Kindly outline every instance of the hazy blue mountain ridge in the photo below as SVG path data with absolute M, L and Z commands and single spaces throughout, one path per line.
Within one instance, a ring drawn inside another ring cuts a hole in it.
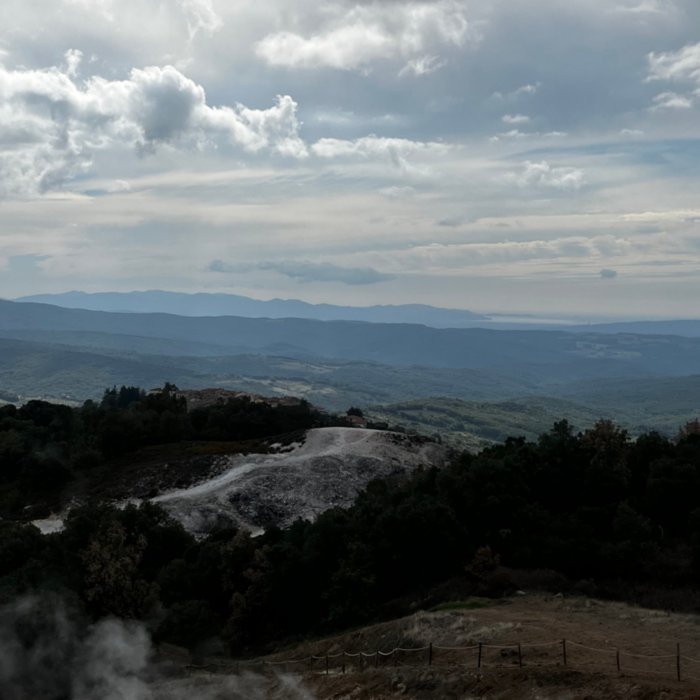
M 340 306 L 328 304 L 313 304 L 293 299 L 258 300 L 238 295 L 218 293 L 196 293 L 192 294 L 153 290 L 148 291 L 87 293 L 78 291 L 21 297 L 16 301 L 44 303 L 70 308 L 117 312 L 154 313 L 167 313 L 185 316 L 229 316 L 277 318 L 301 318 L 317 320 L 350 320 L 391 323 L 416 323 L 442 327 L 459 327 L 488 318 L 467 310 L 439 308 L 421 304 L 381 305 L 365 307 Z
M 420 304 L 382 305 L 363 307 L 314 304 L 294 299 L 259 300 L 239 295 L 219 293 L 185 293 L 156 290 L 145 291 L 88 293 L 76 291 L 54 294 L 44 294 L 19 297 L 16 301 L 56 305 L 61 307 L 99 311 L 134 313 L 166 313 L 184 316 L 237 316 L 251 318 L 296 318 L 314 320 L 343 320 L 379 323 L 415 323 L 438 328 L 487 328 L 493 330 L 553 330 L 581 333 L 672 335 L 700 337 L 700 320 L 682 320 L 593 322 L 584 324 L 572 318 L 569 322 L 539 319 L 530 315 L 522 316 L 485 315 L 462 309 L 443 308 Z
M 304 319 L 264 319 L 233 317 L 187 317 L 164 314 L 113 313 L 64 308 L 42 304 L 0 301 L 0 336 L 26 338 L 32 332 L 88 333 L 91 347 L 112 343 L 110 336 L 128 336 L 133 352 L 151 352 L 141 346 L 139 338 L 160 339 L 184 344 L 179 354 L 191 354 L 192 342 L 200 343 L 202 352 L 218 355 L 249 353 L 375 362 L 394 365 L 425 365 L 435 367 L 485 369 L 568 381 L 590 377 L 671 376 L 700 373 L 700 338 L 622 334 L 570 333 L 562 331 L 500 331 L 485 329 L 438 329 L 416 324 L 384 324 L 353 321 L 319 321 Z M 81 338 L 73 335 L 71 343 Z

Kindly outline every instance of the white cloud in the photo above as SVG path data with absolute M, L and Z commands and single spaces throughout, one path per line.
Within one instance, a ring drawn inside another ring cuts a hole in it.
M 653 99 L 654 104 L 651 109 L 653 110 L 674 109 L 688 109 L 693 106 L 693 102 L 691 98 L 687 96 L 673 92 L 665 92 L 655 96 Z
M 503 123 L 508 124 L 514 125 L 521 124 L 528 124 L 531 120 L 529 116 L 518 114 L 510 115 L 512 114 L 506 114 L 501 119 Z
M 133 69 L 127 80 L 109 80 L 95 76 L 79 85 L 74 79 L 80 57 L 79 52 L 67 52 L 65 71 L 55 67 L 44 70 L 8 70 L 0 65 L 0 189 L 24 193 L 49 189 L 88 169 L 95 151 L 115 147 L 134 147 L 148 153 L 165 144 L 181 148 L 201 148 L 210 143 L 229 143 L 251 153 L 266 149 L 297 158 L 306 156 L 306 148 L 298 133 L 297 104 L 288 96 L 279 96 L 274 106 L 264 110 L 251 109 L 242 105 L 214 107 L 207 104 L 204 89 L 172 66 Z
M 700 85 L 700 43 L 686 46 L 675 52 L 650 53 L 648 57 L 649 65 L 649 80 L 664 80 L 678 82 L 694 82 Z
M 418 76 L 428 75 L 438 70 L 444 66 L 446 62 L 437 56 L 431 55 L 428 55 L 409 60 L 399 73 L 399 76 L 411 75 Z
M 344 11 L 341 5 L 329 6 L 326 10 L 329 19 L 323 27 L 308 36 L 292 31 L 281 31 L 266 35 L 256 46 L 256 54 L 271 65 L 307 68 L 325 67 L 346 70 L 366 69 L 379 60 L 400 60 L 404 62 L 403 74 L 423 75 L 439 68 L 442 62 L 441 58 L 433 53 L 433 49 L 463 46 L 470 36 L 475 37 L 472 26 L 467 19 L 465 3 L 455 0 L 439 0 L 432 2 L 373 3 L 366 5 L 356 5 Z
M 222 19 L 215 11 L 212 4 L 212 0 L 179 0 L 179 3 L 184 13 L 188 27 L 190 38 L 193 39 L 198 32 L 202 31 L 211 34 L 220 29 L 223 25 Z
M 676 52 L 649 53 L 648 58 L 649 70 L 647 81 L 661 80 L 678 84 L 687 85 L 691 88 L 684 93 L 669 91 L 656 95 L 651 110 L 655 111 L 669 109 L 691 109 L 694 105 L 694 96 L 700 96 L 700 43 L 687 45 Z M 695 87 L 694 94 L 691 87 Z
M 494 143 L 498 142 L 502 140 L 516 140 L 525 138 L 528 134 L 517 129 L 513 129 L 506 132 L 502 132 L 493 136 L 488 140 Z
M 510 101 L 525 95 L 535 95 L 541 86 L 540 82 L 535 83 L 531 83 L 525 84 L 509 92 L 505 92 L 497 91 L 492 94 L 491 98 L 497 100 Z
M 221 18 L 214 9 L 212 0 L 161 0 L 159 10 L 162 16 L 172 15 L 174 10 L 182 15 L 186 23 L 191 40 L 198 32 L 203 31 L 210 34 L 220 29 L 223 23 Z M 76 6 L 86 10 L 95 12 L 109 22 L 115 22 L 123 4 L 123 0 L 64 0 L 65 4 Z
M 185 289 L 248 284 L 256 296 L 303 294 L 326 300 L 359 303 L 374 294 L 382 304 L 404 298 L 461 304 L 457 286 L 472 276 L 457 272 L 446 282 L 453 260 L 493 261 L 470 272 L 492 280 L 491 293 L 519 278 L 540 281 L 580 265 L 593 288 L 611 289 L 598 278 L 601 269 L 619 270 L 616 294 L 639 278 L 641 260 L 650 270 L 658 259 L 678 295 L 658 293 L 658 304 L 692 311 L 693 293 L 674 278 L 677 266 L 697 267 L 697 213 L 697 153 L 690 146 L 700 127 L 687 103 L 700 107 L 698 0 L 518 0 L 329 0 L 270 0 L 264 3 L 232 0 L 5 0 L 0 8 L 0 134 L 0 189 L 26 193 L 49 190 L 31 201 L 4 197 L 0 209 L 0 258 L 27 254 L 50 256 L 20 284 L 28 286 L 160 287 Z M 297 278 L 249 266 L 261 261 L 304 261 L 399 273 L 382 251 L 458 241 L 478 247 L 447 249 L 436 273 L 410 283 L 403 274 L 383 285 L 298 284 Z M 598 243 L 591 257 L 566 257 L 589 246 L 583 240 L 549 246 L 547 239 L 601 234 L 653 244 L 648 253 L 635 248 L 614 259 Z M 234 279 L 203 272 L 215 257 L 249 267 Z M 549 285 L 546 297 L 509 296 L 530 307 L 560 299 L 566 288 Z M 653 201 L 656 220 L 626 221 L 624 215 L 648 210 Z M 288 54 L 261 55 L 287 35 L 291 43 Z M 18 279 L 2 274 L 0 291 L 9 296 Z M 624 312 L 638 310 L 640 300 L 629 298 Z M 598 37 L 594 53 L 585 45 L 589 37 Z M 649 232 L 664 231 L 669 241 Z
M 112 194 L 127 192 L 131 191 L 131 187 L 129 182 L 125 180 L 119 179 L 109 184 L 106 191 Z
M 591 237 L 576 236 L 545 240 L 538 239 L 522 241 L 508 240 L 491 243 L 460 243 L 450 244 L 438 243 L 416 246 L 404 251 L 392 251 L 391 256 L 387 258 L 387 265 L 394 263 L 394 269 L 403 273 L 425 269 L 438 270 L 462 269 L 471 267 L 493 265 L 515 264 L 527 261 L 544 260 L 560 260 L 569 261 L 587 258 L 598 261 L 605 258 L 629 255 L 637 247 L 626 240 L 610 236 L 597 236 Z
M 668 11 L 668 4 L 663 9 L 658 0 L 644 0 L 638 4 L 628 5 L 620 5 L 613 7 L 610 11 L 614 13 L 641 14 L 664 14 L 665 11 Z
M 551 166 L 547 161 L 535 162 L 526 161 L 518 172 L 509 173 L 505 176 L 505 180 L 523 188 L 555 189 L 565 191 L 575 191 L 581 188 L 585 183 L 583 171 L 575 168 L 556 166 Z
M 322 158 L 349 157 L 358 157 L 365 158 L 380 155 L 388 155 L 392 157 L 404 157 L 408 155 L 419 153 L 437 155 L 446 153 L 450 148 L 445 144 L 434 142 L 421 142 L 398 138 L 388 138 L 373 136 L 369 136 L 353 140 L 346 140 L 331 138 L 323 138 L 312 145 L 311 149 L 314 154 Z
M 83 55 L 81 51 L 76 49 L 70 49 L 65 54 L 65 60 L 66 66 L 65 71 L 68 76 L 72 78 L 76 76 L 80 65 L 82 61 Z
M 492 143 L 497 143 L 501 141 L 508 141 L 519 140 L 527 138 L 559 138 L 566 137 L 568 133 L 559 131 L 541 132 L 524 132 L 516 128 L 490 137 L 489 140 Z

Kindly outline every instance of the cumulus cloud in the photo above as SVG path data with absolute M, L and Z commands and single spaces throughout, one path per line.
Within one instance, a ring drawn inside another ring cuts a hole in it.
M 432 2 L 376 3 L 355 5 L 348 9 L 338 5 L 327 8 L 328 21 L 320 30 L 307 36 L 291 31 L 282 31 L 267 35 L 256 46 L 256 54 L 271 65 L 307 68 L 332 68 L 344 70 L 364 70 L 379 60 L 399 60 L 405 63 L 403 74 L 423 75 L 439 68 L 442 60 L 432 49 L 463 46 L 470 37 L 476 36 L 466 16 L 466 3 L 455 0 L 437 0 Z
M 564 191 L 574 191 L 580 189 L 585 183 L 583 171 L 572 167 L 554 166 L 545 161 L 537 162 L 526 161 L 518 172 L 508 173 L 505 177 L 506 181 L 513 183 L 522 188 L 552 189 Z
M 663 80 L 679 82 L 694 82 L 700 85 L 700 43 L 688 45 L 677 51 L 673 52 L 650 53 L 648 57 L 649 65 L 649 80 Z
M 676 52 L 649 53 L 648 58 L 649 68 L 648 81 L 654 81 L 661 80 L 674 83 L 687 85 L 688 89 L 682 93 L 671 91 L 664 92 L 655 96 L 652 110 L 681 109 L 688 109 L 693 107 L 696 97 L 700 96 L 700 43 L 685 46 Z
M 79 52 L 67 52 L 65 70 L 56 67 L 43 70 L 10 70 L 0 67 L 0 189 L 22 193 L 47 190 L 88 169 L 94 152 L 112 147 L 131 146 L 142 152 L 151 152 L 162 145 L 184 148 L 202 148 L 208 144 L 227 143 L 249 152 L 267 150 L 298 158 L 306 156 L 306 148 L 300 137 L 296 103 L 290 96 L 278 96 L 275 105 L 259 111 L 241 105 L 208 106 L 204 89 L 172 66 L 133 69 L 126 80 L 109 80 L 95 75 L 81 84 L 74 80 L 80 58 Z

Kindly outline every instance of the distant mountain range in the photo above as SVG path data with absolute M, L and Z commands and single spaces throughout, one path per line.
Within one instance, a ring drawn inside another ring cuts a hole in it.
M 700 338 L 556 331 L 504 331 L 485 329 L 438 329 L 416 324 L 389 324 L 354 321 L 323 321 L 290 318 L 280 319 L 233 317 L 190 317 L 159 313 L 146 314 L 116 313 L 64 308 L 43 304 L 0 301 L 0 336 L 19 339 L 148 354 L 218 356 L 241 354 L 253 354 L 370 362 L 401 366 L 420 365 L 434 367 L 490 370 L 517 375 L 569 381 L 596 377 L 675 376 L 700 372 Z
M 527 316 L 484 315 L 467 310 L 436 307 L 422 304 L 382 305 L 362 307 L 314 304 L 292 299 L 259 300 L 239 295 L 216 293 L 185 293 L 151 290 L 147 291 L 89 293 L 77 291 L 63 293 L 25 296 L 14 300 L 19 302 L 42 303 L 68 308 L 110 312 L 135 313 L 163 313 L 194 317 L 235 316 L 247 318 L 266 318 L 275 319 L 290 318 L 325 321 L 345 320 L 378 323 L 398 323 L 419 324 L 437 328 L 488 328 L 494 330 L 565 330 L 569 332 L 614 334 L 621 333 L 700 337 L 700 320 L 637 321 L 583 324 L 579 322 L 547 321 Z
M 293 318 L 191 317 L 160 313 L 112 313 L 25 302 L 0 301 L 0 391 L 8 395 L 58 397 L 78 401 L 99 396 L 108 385 L 135 384 L 149 388 L 171 380 L 183 388 L 221 387 L 269 395 L 293 394 L 331 410 L 403 402 L 400 407 L 387 407 L 386 417 L 425 429 L 455 418 L 453 431 L 492 439 L 495 430 L 535 432 L 555 414 L 575 418 L 580 426 L 599 414 L 618 419 L 632 428 L 659 428 L 670 432 L 700 413 L 700 338 L 669 335 L 650 335 L 586 329 L 558 331 L 437 328 L 414 324 L 325 321 Z M 442 402 L 429 409 L 431 396 L 471 402 L 467 407 Z M 481 409 L 472 402 L 501 401 L 501 406 Z M 504 403 L 520 397 L 518 404 Z M 405 401 L 419 400 L 410 407 Z
M 237 295 L 216 293 L 197 293 L 191 294 L 154 290 L 149 291 L 89 293 L 75 291 L 59 294 L 34 295 L 19 298 L 15 301 L 53 304 L 62 307 L 114 312 L 149 313 L 167 313 L 185 316 L 236 316 L 252 318 L 294 318 L 320 320 L 343 320 L 385 323 L 416 323 L 439 327 L 463 327 L 472 325 L 474 321 L 489 319 L 485 316 L 466 310 L 440 308 L 418 304 L 396 305 L 383 305 L 364 307 L 338 306 L 327 304 L 312 304 L 298 300 L 276 299 L 265 301 Z

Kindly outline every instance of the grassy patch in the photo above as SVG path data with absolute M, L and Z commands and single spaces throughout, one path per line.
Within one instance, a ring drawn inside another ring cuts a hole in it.
M 493 599 L 478 597 L 471 597 L 463 600 L 450 601 L 437 605 L 430 609 L 430 612 L 435 612 L 459 610 L 472 610 L 495 606 L 503 601 Z

